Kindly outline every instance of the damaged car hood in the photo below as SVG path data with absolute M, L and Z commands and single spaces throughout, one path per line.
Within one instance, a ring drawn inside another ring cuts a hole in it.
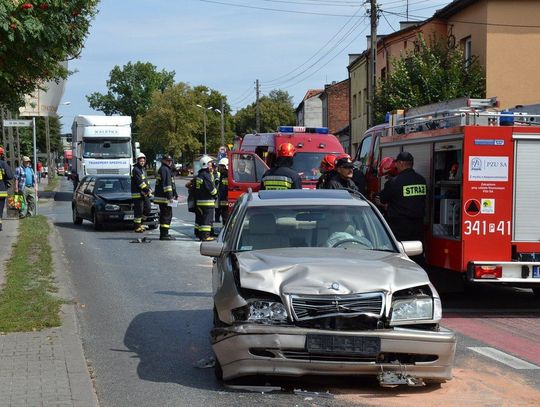
M 289 248 L 241 252 L 236 253 L 239 266 L 240 284 L 244 288 L 268 292 L 278 295 L 285 294 L 346 294 L 379 291 L 394 292 L 398 290 L 414 286 L 430 284 L 426 272 L 403 254 L 379 251 L 349 251 L 333 248 Z

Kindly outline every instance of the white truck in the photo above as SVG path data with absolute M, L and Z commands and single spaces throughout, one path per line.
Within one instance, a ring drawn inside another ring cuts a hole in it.
M 75 184 L 86 175 L 114 174 L 119 175 L 130 175 L 133 164 L 133 150 L 131 134 L 131 126 L 132 120 L 130 116 L 114 116 L 80 115 L 74 118 L 72 129 L 72 142 L 73 160 L 72 167 L 75 172 L 72 176 Z

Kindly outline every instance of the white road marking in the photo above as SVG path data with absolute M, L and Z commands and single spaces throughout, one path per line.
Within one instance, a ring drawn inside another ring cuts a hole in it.
M 489 347 L 469 347 L 469 349 L 482 355 L 497 361 L 515 369 L 520 370 L 536 370 L 540 369 L 540 367 L 515 357 L 499 350 Z

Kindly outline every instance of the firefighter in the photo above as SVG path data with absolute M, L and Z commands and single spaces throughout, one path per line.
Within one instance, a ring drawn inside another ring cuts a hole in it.
M 211 174 L 216 188 L 219 192 L 219 187 L 221 180 L 222 175 L 220 170 L 220 166 L 216 162 L 212 162 L 211 169 Z M 216 223 L 220 222 L 221 216 L 221 211 L 219 205 L 218 200 L 216 200 L 214 214 L 215 215 L 214 220 Z M 212 235 L 214 234 L 212 229 Z
M 391 157 L 384 157 L 378 166 L 378 177 L 382 179 L 383 178 L 385 179 L 384 184 L 391 182 L 393 178 L 397 175 L 397 169 L 395 160 Z M 375 202 L 379 208 L 379 210 L 385 215 L 388 204 L 382 204 L 375 196 Z M 382 180 L 381 183 L 382 186 Z
M 376 198 L 376 203 L 381 204 L 387 204 L 386 219 L 398 241 L 417 240 L 423 241 L 423 221 L 425 214 L 425 208 L 427 192 L 427 185 L 424 177 L 414 171 L 413 167 L 414 159 L 410 153 L 404 151 L 399 153 L 394 161 L 397 169 L 397 175 L 391 180 L 386 183 L 383 189 Z
M 332 176 L 326 183 L 326 189 L 346 189 L 352 192 L 358 192 L 358 188 L 353 180 L 354 165 L 349 155 L 347 155 L 340 158 L 336 159 L 335 164 L 335 172 Z
M 150 196 L 152 192 L 148 183 L 145 169 L 146 157 L 143 153 L 138 153 L 136 157 L 137 162 L 133 168 L 131 178 L 131 190 L 134 207 L 134 232 L 141 233 L 145 231 L 145 227 L 143 225 L 143 219 L 150 215 L 151 211 L 151 207 Z
M 316 185 L 316 189 L 326 189 L 326 185 L 328 181 L 335 173 L 335 167 L 336 155 L 332 154 L 324 155 L 322 162 L 321 160 L 320 169 L 321 175 L 318 180 Z
M 156 177 L 155 192 L 154 202 L 159 204 L 160 240 L 176 240 L 173 236 L 169 235 L 169 231 L 172 218 L 172 207 L 168 205 L 174 199 L 178 197 L 175 186 L 174 178 L 172 175 L 172 166 L 173 160 L 170 155 L 163 155 L 161 162 L 162 164 Z
M 221 158 L 218 163 L 218 167 L 220 175 L 220 181 L 218 187 L 218 207 L 217 209 L 220 213 L 222 220 L 223 225 L 225 225 L 228 219 L 228 166 L 229 162 L 228 158 Z
M 2 221 L 5 202 L 8 196 L 7 191 L 9 187 L 9 181 L 13 179 L 13 175 L 9 165 L 6 164 L 4 160 L 4 149 L 0 146 L 0 231 L 2 231 Z
M 266 190 L 277 190 L 298 189 L 302 189 L 301 179 L 298 173 L 290 168 L 292 165 L 293 158 L 295 153 L 295 149 L 293 145 L 289 143 L 279 145 L 277 158 L 273 167 L 266 171 L 263 175 L 261 183 L 261 189 Z
M 196 208 L 195 229 L 200 240 L 203 241 L 215 240 L 211 235 L 212 233 L 212 225 L 214 217 L 214 208 L 218 192 L 215 186 L 211 172 L 212 162 L 212 158 L 208 156 L 203 156 L 200 160 L 200 169 L 195 179 L 195 202 Z

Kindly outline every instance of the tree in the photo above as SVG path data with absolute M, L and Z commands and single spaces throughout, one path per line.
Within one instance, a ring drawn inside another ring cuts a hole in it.
M 221 114 L 212 111 L 212 108 L 221 108 L 221 100 L 226 100 L 222 94 L 205 86 L 197 86 L 192 88 L 187 84 L 181 82 L 160 92 L 155 92 L 152 97 L 150 108 L 138 118 L 137 123 L 139 130 L 139 140 L 141 144 L 141 149 L 149 158 L 157 153 L 169 153 L 176 157 L 182 156 L 184 161 L 189 161 L 194 156 L 203 152 L 204 126 L 204 116 L 206 112 L 207 124 L 207 150 L 209 154 L 216 152 L 220 144 L 221 124 Z M 227 103 L 224 103 L 225 121 L 225 138 L 227 142 L 232 139 L 230 108 Z
M 122 67 L 116 66 L 111 70 L 107 84 L 108 92 L 104 94 L 96 92 L 86 96 L 91 108 L 104 112 L 107 115 L 117 114 L 131 116 L 134 123 L 137 121 L 137 117 L 145 113 L 150 108 L 153 92 L 158 91 L 163 92 L 174 84 L 175 71 L 162 71 L 158 72 L 156 67 L 148 62 L 145 63 L 138 61 L 133 64 L 130 62 Z
M 68 71 L 58 63 L 76 57 L 80 52 L 89 29 L 90 23 L 96 12 L 98 0 L 49 0 L 37 1 L 5 0 L 0 3 L 0 104 L 13 110 L 24 104 L 23 95 L 31 93 L 43 82 L 67 77 Z
M 396 58 L 392 63 L 393 69 L 385 80 L 380 82 L 375 96 L 374 105 L 377 124 L 383 122 L 387 112 L 397 109 L 405 109 L 462 97 L 481 98 L 485 97 L 485 80 L 484 71 L 475 56 L 466 62 L 460 49 L 449 49 L 441 39 L 433 39 L 428 46 L 422 36 L 418 36 L 418 48 L 409 52 L 402 58 Z
M 272 90 L 268 96 L 263 96 L 259 99 L 260 109 L 260 132 L 269 132 L 276 131 L 278 126 L 294 124 L 296 122 L 295 111 L 292 102 L 292 98 L 286 91 L 280 90 Z M 235 126 L 237 134 L 243 134 L 251 132 L 256 129 L 256 103 L 253 103 L 238 111 L 235 116 Z

